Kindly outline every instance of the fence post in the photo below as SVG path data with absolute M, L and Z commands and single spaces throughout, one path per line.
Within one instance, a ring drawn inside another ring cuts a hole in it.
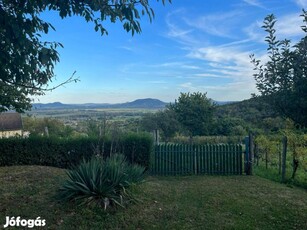
M 248 137 L 245 138 L 245 144 L 246 148 L 245 157 L 245 169 L 246 175 L 252 175 L 253 156 L 254 154 L 254 142 L 252 134 L 250 133 Z
M 282 140 L 282 183 L 286 182 L 285 181 L 286 169 L 286 162 L 287 146 L 287 138 L 285 135 Z
M 159 135 L 159 131 L 160 130 L 156 129 L 154 131 L 153 129 L 153 133 L 152 131 L 153 135 L 154 143 L 155 145 L 159 145 L 159 137 L 160 139 Z
M 254 138 L 252 134 L 250 132 L 249 137 L 249 144 L 250 152 L 249 157 L 250 173 L 249 175 L 252 175 L 253 173 L 253 162 L 254 158 L 253 160 L 254 156 Z
M 249 141 L 250 143 L 249 138 L 249 136 L 248 136 L 246 137 L 245 138 L 245 147 L 244 162 L 244 170 L 246 174 L 246 175 L 250 175 L 249 172 L 250 172 L 249 169 Z
M 196 176 L 197 174 L 197 149 L 196 148 L 198 147 L 194 146 L 194 171 Z

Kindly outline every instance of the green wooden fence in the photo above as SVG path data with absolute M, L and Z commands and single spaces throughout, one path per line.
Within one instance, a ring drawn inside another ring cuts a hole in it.
M 178 175 L 201 174 L 211 174 L 234 175 L 242 175 L 242 147 L 240 144 L 234 145 L 227 144 L 207 145 L 190 145 L 168 144 L 162 144 L 160 145 L 156 145 L 151 158 L 151 173 L 154 175 Z

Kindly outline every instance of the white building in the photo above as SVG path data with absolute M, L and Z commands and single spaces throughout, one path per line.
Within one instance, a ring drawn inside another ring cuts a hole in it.
M 23 128 L 21 116 L 19 113 L 13 112 L 8 112 L 4 113 L 0 113 L 0 138 L 16 136 L 22 136 L 23 134 Z

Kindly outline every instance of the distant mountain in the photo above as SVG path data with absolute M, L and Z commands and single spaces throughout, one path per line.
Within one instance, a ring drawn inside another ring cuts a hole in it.
M 134 101 L 121 104 L 118 104 L 114 105 L 115 107 L 126 108 L 146 108 L 151 109 L 149 108 L 156 109 L 163 108 L 168 104 L 166 103 L 161 101 L 161 100 L 149 98 L 145 98 L 147 99 L 138 99 Z
M 34 103 L 33 106 L 33 110 L 54 109 L 88 109 L 109 108 L 134 108 L 155 109 L 161 109 L 165 107 L 168 103 L 162 101 L 157 99 L 147 98 L 145 99 L 138 99 L 134 101 L 130 102 L 114 104 L 109 104 L 105 103 L 101 104 L 97 103 L 73 104 L 64 104 L 60 102 L 49 103 L 45 104 L 41 103 Z
M 32 105 L 32 109 L 52 109 L 67 108 L 71 107 L 71 105 L 67 104 L 63 104 L 60 102 L 55 102 L 51 103 L 46 103 L 48 104 L 40 103 L 35 103 Z

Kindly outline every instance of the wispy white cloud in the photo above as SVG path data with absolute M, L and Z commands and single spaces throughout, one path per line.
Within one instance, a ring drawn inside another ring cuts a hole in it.
M 306 9 L 307 7 L 307 0 L 294 0 L 295 3 L 299 6 Z
M 190 59 L 190 63 L 186 66 L 181 63 L 180 67 L 176 62 L 161 64 L 165 67 L 174 67 L 176 64 L 179 70 L 188 66 L 194 73 L 182 73 L 180 80 L 181 82 L 177 84 L 177 88 L 181 91 L 206 91 L 210 92 L 212 98 L 223 99 L 222 95 L 228 95 L 228 100 L 238 100 L 241 98 L 249 98 L 251 93 L 255 91 L 255 83 L 253 77 L 253 67 L 250 61 L 249 55 L 251 54 L 252 47 L 251 43 L 252 39 L 248 34 L 240 34 L 244 36 L 239 36 L 238 26 L 241 25 L 240 18 L 241 10 L 235 10 L 228 12 L 211 14 L 205 16 L 191 17 L 187 18 L 183 11 L 177 11 L 176 15 L 168 14 L 167 23 L 170 32 L 168 34 L 172 38 L 176 37 L 176 41 L 184 45 L 184 49 L 186 52 L 186 57 Z M 213 45 L 206 41 L 202 43 L 201 36 L 216 37 L 229 38 L 233 41 L 219 45 Z M 184 23 L 175 23 L 173 16 L 184 18 Z M 235 39 L 236 36 L 241 39 Z M 235 89 L 236 93 L 233 92 Z
M 255 83 L 253 82 L 247 83 L 243 81 L 242 82 L 238 82 L 228 83 L 220 85 L 213 85 L 199 84 L 190 82 L 186 82 L 179 85 L 178 86 L 178 90 L 182 92 L 196 92 L 198 91 L 203 92 L 207 92 L 208 97 L 216 100 L 223 101 L 237 101 L 250 98 L 251 92 L 256 92 Z
M 208 92 L 208 96 L 217 100 L 224 101 L 228 101 L 233 100 L 233 101 L 246 99 L 250 98 L 251 92 L 256 92 L 255 83 L 253 82 L 248 83 L 243 81 L 241 82 L 236 82 L 218 86 L 210 86 L 204 87 L 207 92 Z
M 276 31 L 277 35 L 281 37 L 280 39 L 289 38 L 295 38 L 295 37 L 304 35 L 304 33 L 301 28 L 301 27 L 303 24 L 303 18 L 299 16 L 301 14 L 299 13 L 295 13 L 293 14 L 289 14 L 282 16 L 284 17 L 277 18 L 276 29 Z
M 176 23 L 173 17 L 175 14 L 169 14 L 168 21 L 169 30 L 178 43 L 184 44 L 184 48 L 186 55 L 190 60 L 188 65 L 193 72 L 189 73 L 182 72 L 180 81 L 177 85 L 178 89 L 185 91 L 206 91 L 210 97 L 220 100 L 239 100 L 243 98 L 249 98 L 251 94 L 257 92 L 253 75 L 255 73 L 249 55 L 255 53 L 256 57 L 265 62 L 267 59 L 264 39 L 266 35 L 265 31 L 261 28 L 263 19 L 255 17 L 255 21 L 249 21 L 249 25 L 243 21 L 245 14 L 244 9 L 240 8 L 223 13 L 217 13 L 206 15 L 185 17 L 189 15 L 183 11 L 177 11 L 176 18 L 180 17 L 180 23 Z M 277 18 L 276 29 L 276 34 L 278 39 L 291 38 L 296 38 L 302 34 L 300 27 L 302 25 L 302 21 L 298 14 L 286 14 Z M 260 8 L 264 8 L 263 2 L 256 0 L 245 0 L 244 3 Z M 179 70 L 185 67 L 182 63 L 170 63 L 164 67 L 177 66 Z M 213 38 L 224 39 L 224 43 L 217 45 Z M 203 44 L 200 37 L 205 36 L 210 38 L 211 44 L 207 38 Z
M 168 28 L 167 37 L 174 39 L 179 42 L 183 44 L 192 44 L 197 43 L 192 34 L 195 31 L 191 28 L 183 28 L 181 22 L 181 26 L 177 25 L 182 21 L 182 16 L 186 10 L 182 9 L 178 9 L 178 10 L 168 13 L 166 17 L 166 24 Z
M 187 62 L 167 62 L 158 64 L 150 65 L 149 66 L 149 67 L 160 68 L 169 68 L 184 69 L 188 69 L 193 70 L 191 69 L 197 70 L 195 69 L 200 69 L 200 67 L 196 65 L 190 64 Z
M 229 78 L 229 76 L 227 76 L 220 74 L 218 74 L 214 73 L 216 74 L 210 73 L 197 73 L 192 75 L 199 78 Z
M 245 27 L 243 30 L 248 38 L 249 39 L 252 41 L 257 42 L 264 43 L 264 39 L 266 34 L 265 33 L 263 29 L 260 27 L 264 24 L 262 23 L 264 22 L 256 21 L 251 24 Z
M 156 80 L 158 81 L 147 81 L 147 83 L 152 84 L 167 84 L 167 82 L 166 81 L 162 81 Z
M 192 84 L 194 83 L 189 82 L 185 82 L 185 83 L 180 84 L 178 87 L 179 90 L 186 91 L 193 91 L 191 92 L 195 91 L 193 92 L 197 91 L 201 91 L 202 90 L 198 90 L 200 89 Z
M 301 28 L 303 24 L 303 22 L 301 17 L 299 17 L 300 13 L 293 13 L 291 14 L 287 14 L 277 18 L 276 17 L 277 21 L 275 25 L 277 39 L 281 40 L 286 39 L 284 38 L 290 39 L 295 41 L 296 40 L 304 35 L 304 33 Z M 263 21 L 255 21 L 255 22 L 244 28 L 243 30 L 246 34 L 249 40 L 260 43 L 265 43 L 265 36 L 267 35 L 263 28 L 261 28 L 263 25 Z
M 239 22 L 240 21 L 239 19 L 241 15 L 242 17 L 242 12 L 237 10 L 233 10 L 235 11 L 225 12 L 219 12 L 194 18 L 192 17 L 185 17 L 184 19 L 187 24 L 193 28 L 195 28 L 204 32 L 211 35 L 222 37 L 232 38 L 236 37 L 236 35 L 233 31 L 235 27 Z
M 184 69 L 188 69 L 195 70 L 200 69 L 200 67 L 195 65 L 189 65 L 185 64 L 180 67 Z
M 128 51 L 134 52 L 134 49 L 131 47 L 125 46 L 121 46 L 117 48 L 122 49 Z
M 259 1 L 257 0 L 243 0 L 244 2 L 250 5 L 262 8 L 264 8 L 263 4 Z

